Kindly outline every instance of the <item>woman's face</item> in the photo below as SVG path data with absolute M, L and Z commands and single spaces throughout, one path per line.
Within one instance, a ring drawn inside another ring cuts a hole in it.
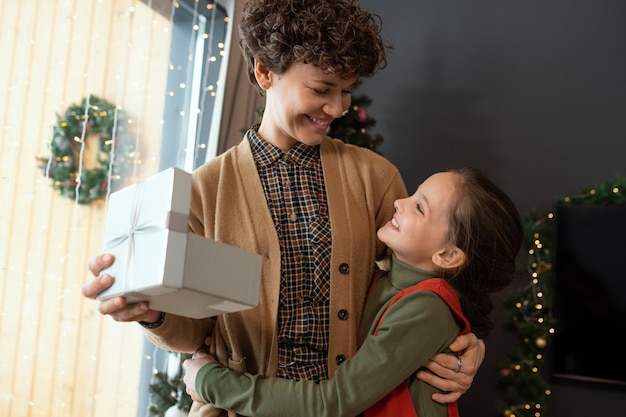
M 355 78 L 345 80 L 336 75 L 327 73 L 312 64 L 294 63 L 283 74 L 279 75 L 269 71 L 257 62 L 256 67 L 257 81 L 266 94 L 266 105 L 258 134 L 266 141 L 272 143 L 285 152 L 300 142 L 311 146 L 320 144 L 326 136 L 326 131 L 334 119 L 341 117 L 351 104 L 351 90 L 356 80 Z
M 384 226 L 378 230 L 378 238 L 395 252 L 398 259 L 408 264 L 421 269 L 434 270 L 433 257 L 437 254 L 448 249 L 447 238 L 450 207 L 452 203 L 458 179 L 458 173 L 442 172 L 433 175 L 423 182 L 413 195 L 395 202 L 396 211 L 392 219 Z

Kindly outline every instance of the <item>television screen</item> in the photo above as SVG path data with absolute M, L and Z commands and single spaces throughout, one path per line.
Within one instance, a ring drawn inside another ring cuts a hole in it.
M 555 280 L 553 311 L 558 322 L 554 338 L 552 359 L 554 376 L 620 384 L 626 384 L 626 361 L 623 354 L 626 344 L 626 206 L 559 206 L 556 211 Z

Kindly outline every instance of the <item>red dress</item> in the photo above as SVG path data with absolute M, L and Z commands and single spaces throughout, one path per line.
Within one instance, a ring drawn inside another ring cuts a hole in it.
M 450 285 L 444 280 L 440 278 L 433 278 L 419 283 L 413 286 L 400 291 L 392 300 L 389 305 L 383 313 L 373 334 L 377 334 L 378 329 L 384 319 L 387 312 L 392 305 L 405 295 L 409 294 L 416 291 L 431 291 L 438 295 L 449 307 L 455 317 L 462 326 L 459 334 L 465 334 L 470 332 L 470 325 L 467 319 L 463 315 L 458 297 Z M 392 391 L 363 413 L 365 417 L 418 417 L 408 390 L 407 384 L 403 382 Z M 458 406 L 456 401 L 452 403 L 448 403 L 448 417 L 459 417 Z

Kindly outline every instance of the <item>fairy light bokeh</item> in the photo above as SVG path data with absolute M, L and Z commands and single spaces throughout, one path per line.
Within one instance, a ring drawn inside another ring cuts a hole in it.
M 4 416 L 127 416 L 136 414 L 139 371 L 143 360 L 155 369 L 166 369 L 167 364 L 157 364 L 154 354 L 142 356 L 143 336 L 139 326 L 118 323 L 98 313 L 96 303 L 81 296 L 81 287 L 89 278 L 86 261 L 100 251 L 106 199 L 83 205 L 56 194 L 46 173 L 37 168 L 36 158 L 50 156 L 52 132 L 57 118 L 68 106 L 92 95 L 105 96 L 120 111 L 128 112 L 133 130 L 134 150 L 126 155 L 123 163 L 128 166 L 125 183 L 136 182 L 157 171 L 164 109 L 168 96 L 165 87 L 168 71 L 168 52 L 174 16 L 161 14 L 153 9 L 158 1 L 108 0 L 59 0 L 47 2 L 27 0 L 20 2 L 1 2 L 0 11 L 0 48 L 7 59 L 0 70 L 0 247 L 0 357 L 0 413 Z M 85 133 L 73 139 L 80 145 L 80 161 L 89 157 Z M 207 96 L 216 97 L 220 85 L 199 83 Z M 212 62 L 223 54 L 223 41 L 212 56 L 204 57 Z M 181 152 L 196 152 L 184 144 Z M 208 40 L 214 35 L 209 31 L 202 35 Z M 173 2 L 172 11 L 178 10 L 181 4 Z M 193 113 L 202 115 L 203 109 L 198 107 Z M 198 143 L 198 147 L 207 148 L 207 143 Z M 78 183 L 83 166 L 79 164 Z M 108 180 L 116 179 L 110 170 Z

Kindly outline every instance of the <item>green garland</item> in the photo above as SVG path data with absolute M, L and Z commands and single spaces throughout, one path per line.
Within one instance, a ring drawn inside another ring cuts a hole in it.
M 38 158 L 42 171 L 51 181 L 51 185 L 64 196 L 81 204 L 87 204 L 105 197 L 109 189 L 113 189 L 110 179 L 119 180 L 128 164 L 126 163 L 134 149 L 128 116 L 123 110 L 116 109 L 114 105 L 101 98 L 91 96 L 82 100 L 81 104 L 74 104 L 68 107 L 63 115 L 58 115 L 50 144 L 50 157 L 46 158 L 42 157 Z M 81 147 L 88 134 L 99 134 L 96 153 L 99 167 L 79 169 Z M 109 176 L 109 167 L 111 167 L 111 176 Z M 113 161 L 110 155 L 115 155 Z
M 504 417 L 536 417 L 547 416 L 547 401 L 550 394 L 550 390 L 543 376 L 546 356 L 549 352 L 557 319 L 552 314 L 554 279 L 553 263 L 554 259 L 554 244 L 556 228 L 554 211 L 540 217 L 534 211 L 524 216 L 525 235 L 529 252 L 520 260 L 528 269 L 530 281 L 527 285 L 512 294 L 509 301 L 511 308 L 508 319 L 509 324 L 517 334 L 518 344 L 508 357 L 508 362 L 499 370 L 500 384 L 505 389 L 505 398 L 498 405 L 498 409 Z M 626 179 L 618 177 L 601 185 L 564 198 L 557 199 L 556 205 L 590 205 L 601 206 L 626 204 Z

